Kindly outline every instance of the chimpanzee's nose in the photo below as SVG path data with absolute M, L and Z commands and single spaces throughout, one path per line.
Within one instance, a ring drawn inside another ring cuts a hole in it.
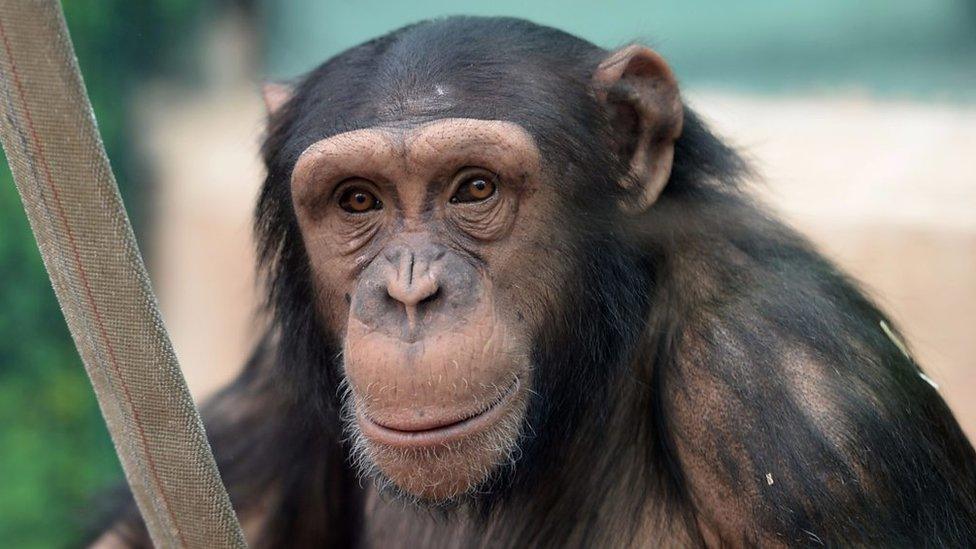
M 438 261 L 444 256 L 445 248 L 438 245 L 428 245 L 417 251 L 406 245 L 399 245 L 385 252 L 384 256 L 391 266 L 387 280 L 387 292 L 390 297 L 403 304 L 407 316 L 408 326 L 412 329 L 416 326 L 418 309 L 434 301 L 440 293 L 440 287 L 438 279 Z
M 350 316 L 370 329 L 412 343 L 433 333 L 456 330 L 459 322 L 465 321 L 465 313 L 487 299 L 484 283 L 476 266 L 447 246 L 432 242 L 423 236 L 406 234 L 401 236 L 374 259 L 359 276 L 350 299 Z

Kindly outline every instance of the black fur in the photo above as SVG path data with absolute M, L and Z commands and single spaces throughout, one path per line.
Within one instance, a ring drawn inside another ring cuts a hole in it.
M 290 199 L 289 180 L 297 156 L 312 142 L 351 129 L 448 117 L 510 120 L 523 126 L 536 138 L 551 177 L 569 185 L 560 239 L 543 253 L 572 262 L 577 275 L 556 289 L 550 325 L 534 338 L 534 389 L 522 455 L 516 466 L 499 470 L 474 505 L 482 521 L 510 521 L 498 545 L 599 545 L 607 539 L 606 523 L 594 515 L 624 473 L 633 479 L 620 497 L 661 509 L 663 531 L 683 531 L 685 543 L 705 543 L 695 517 L 706 511 L 695 498 L 682 447 L 700 447 L 725 486 L 759 495 L 748 501 L 754 521 L 738 533 L 741 543 L 807 545 L 963 546 L 976 538 L 976 455 L 942 400 L 879 327 L 886 318 L 863 294 L 805 241 L 754 205 L 738 187 L 749 171 L 739 155 L 719 141 L 687 107 L 670 179 L 659 201 L 637 222 L 617 212 L 623 167 L 610 151 L 612 124 L 590 91 L 591 74 L 608 52 L 558 30 L 515 19 L 459 17 L 415 24 L 345 51 L 299 80 L 294 97 L 272 117 L 263 152 L 268 174 L 258 203 L 256 225 L 274 325 L 239 379 L 208 406 L 209 430 L 222 472 L 238 510 L 267 509 L 264 543 L 270 546 L 351 546 L 363 540 L 363 489 L 348 466 L 340 425 L 338 343 L 319 328 L 310 270 Z M 700 403 L 711 429 L 704 440 L 684 426 L 685 403 Z M 615 525 L 623 538 L 639 543 L 640 508 L 630 508 Z M 435 84 L 448 85 L 459 100 L 454 105 L 431 107 L 420 101 Z M 702 378 L 723 397 L 723 402 L 699 402 Z M 640 457 L 635 463 L 587 457 L 607 454 Z M 611 422 L 620 406 L 629 411 L 627 423 Z M 802 354 L 800 377 L 786 370 Z

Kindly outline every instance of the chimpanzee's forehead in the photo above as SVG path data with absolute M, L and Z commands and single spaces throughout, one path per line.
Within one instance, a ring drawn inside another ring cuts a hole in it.
M 355 78 L 325 78 L 317 86 L 323 94 L 330 97 L 342 87 L 355 88 L 355 96 L 339 101 L 323 101 L 313 107 L 320 112 L 320 120 L 326 123 L 333 121 L 337 132 L 351 130 L 353 125 L 364 127 L 372 125 L 423 122 L 438 118 L 511 119 L 516 122 L 528 121 L 560 108 L 575 99 L 573 91 L 583 91 L 583 85 L 571 86 L 549 68 L 522 62 L 506 66 L 482 59 L 465 63 L 422 64 L 419 68 L 406 63 L 392 66 L 392 60 L 383 60 L 378 67 L 363 67 L 363 73 Z
M 408 27 L 342 53 L 311 73 L 298 90 L 301 116 L 291 128 L 293 150 L 298 153 L 313 142 L 337 134 L 367 127 L 421 124 L 442 118 L 458 118 L 511 121 L 527 129 L 543 145 L 549 135 L 573 136 L 582 118 L 591 117 L 590 75 L 603 54 L 601 49 L 566 33 L 522 21 L 491 18 L 455 18 Z

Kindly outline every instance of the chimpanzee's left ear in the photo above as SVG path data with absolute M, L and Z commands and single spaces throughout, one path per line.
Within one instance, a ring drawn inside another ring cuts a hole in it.
M 268 81 L 262 85 L 262 94 L 268 115 L 271 116 L 290 100 L 294 91 L 291 85 L 283 83 L 272 82 Z
M 598 67 L 593 77 L 593 83 L 597 99 L 606 106 L 612 127 L 615 148 L 625 161 L 629 160 L 629 174 L 620 182 L 623 187 L 634 191 L 634 201 L 626 204 L 628 210 L 641 213 L 654 203 L 667 182 L 671 171 L 675 143 L 681 132 L 683 120 L 683 109 L 676 81 L 669 67 L 660 55 L 645 46 L 631 45 L 610 54 Z

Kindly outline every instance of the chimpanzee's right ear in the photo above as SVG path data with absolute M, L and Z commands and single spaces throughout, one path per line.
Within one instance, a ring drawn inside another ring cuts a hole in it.
M 292 86 L 288 84 L 268 81 L 262 85 L 262 94 L 268 116 L 272 115 L 276 112 L 286 103 L 290 100 L 293 95 L 294 90 Z

